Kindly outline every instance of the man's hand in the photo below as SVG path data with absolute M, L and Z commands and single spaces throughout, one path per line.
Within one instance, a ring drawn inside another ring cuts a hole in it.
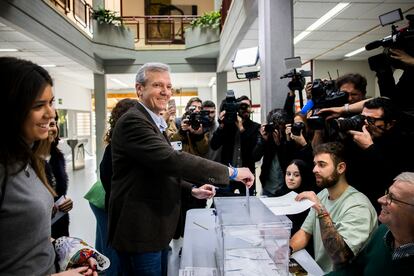
M 98 276 L 98 273 L 89 268 L 90 267 L 84 266 L 86 267 L 81 267 L 73 269 L 68 270 L 60 273 L 52 274 L 52 276 L 74 276 L 87 275 Z
M 373 141 L 371 135 L 366 128 L 366 126 L 365 124 L 362 128 L 362 132 L 358 131 L 350 130 L 349 133 L 353 136 L 353 140 L 360 148 L 365 149 L 366 149 L 373 144 Z
M 243 183 L 249 188 L 253 185 L 254 181 L 254 176 L 250 170 L 251 169 L 247 168 L 243 167 L 245 168 L 237 168 L 238 172 L 237 176 L 235 179 L 235 180 Z M 229 168 L 229 175 L 232 175 L 233 173 L 233 168 Z
M 345 108 L 342 106 L 338 107 L 336 107 L 324 108 L 320 109 L 318 113 L 316 114 L 320 115 L 325 114 L 329 114 L 326 118 L 326 120 L 333 119 L 331 118 L 336 118 L 340 117 L 344 112 L 345 114 Z
M 408 65 L 413 66 L 414 66 L 414 57 L 411 56 L 404 51 L 399 49 L 390 49 L 391 54 L 390 56 L 395 59 L 399 60 Z
M 204 185 L 198 188 L 193 188 L 191 192 L 192 196 L 198 199 L 210 199 L 215 196 L 215 187 L 209 184 L 204 184 Z
M 196 130 L 194 130 L 190 125 L 189 131 L 194 134 L 199 135 L 203 134 L 204 132 L 203 127 L 200 123 L 200 127 Z
M 224 109 L 223 111 L 219 113 L 219 119 L 220 125 L 218 126 L 222 129 L 224 126 L 224 119 L 226 111 Z
M 262 124 L 259 130 L 262 137 L 265 141 L 267 141 L 269 137 L 268 133 L 265 131 L 265 124 Z
M 59 210 L 63 212 L 68 213 L 71 209 L 72 211 L 73 205 L 73 201 L 70 199 L 72 198 L 66 197 L 64 202 L 60 205 L 58 207 Z
M 241 133 L 244 132 L 243 120 L 238 114 L 237 116 L 236 125 Z
M 297 195 L 295 199 L 296 201 L 300 201 L 304 199 L 307 199 L 315 203 L 312 207 L 313 208 L 314 208 L 317 214 L 319 214 L 325 209 L 323 205 L 321 203 L 315 192 L 311 191 L 306 191 Z

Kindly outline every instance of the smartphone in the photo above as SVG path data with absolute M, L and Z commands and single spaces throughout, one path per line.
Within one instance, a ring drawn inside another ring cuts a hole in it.
M 175 99 L 170 99 L 168 102 L 168 107 L 174 106 L 172 107 L 176 108 L 176 104 Z

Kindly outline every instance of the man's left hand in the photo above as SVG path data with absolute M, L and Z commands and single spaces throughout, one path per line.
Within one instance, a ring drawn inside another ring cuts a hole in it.
M 198 188 L 193 188 L 191 192 L 192 196 L 198 199 L 210 199 L 215 196 L 215 187 L 209 184 L 204 184 L 204 185 Z

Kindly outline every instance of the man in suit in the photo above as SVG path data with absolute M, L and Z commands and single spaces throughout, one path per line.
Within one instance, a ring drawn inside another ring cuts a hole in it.
M 182 152 L 174 151 L 167 138 L 163 133 L 166 128 L 166 123 L 159 114 L 165 109 L 172 94 L 172 87 L 168 65 L 157 63 L 146 63 L 138 71 L 136 77 L 136 92 L 140 102 L 119 119 L 115 127 L 112 138 L 113 173 L 109 209 L 109 230 L 108 239 L 110 244 L 120 255 L 121 264 L 128 275 L 167 275 L 167 266 L 168 246 L 174 234 L 180 213 L 180 201 L 181 189 L 186 189 L 197 198 L 211 198 L 214 194 L 214 187 L 210 184 L 228 184 L 230 180 L 242 181 L 248 188 L 253 184 L 254 176 L 248 168 L 233 168 L 192 155 Z M 188 181 L 198 185 L 208 183 L 198 188 L 194 188 Z

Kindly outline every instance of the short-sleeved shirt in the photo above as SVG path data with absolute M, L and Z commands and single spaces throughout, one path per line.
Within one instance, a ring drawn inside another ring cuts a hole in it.
M 349 186 L 337 200 L 330 200 L 328 190 L 324 189 L 317 195 L 321 202 L 325 207 L 329 214 L 337 230 L 353 253 L 356 255 L 366 242 L 377 225 L 377 216 L 374 208 L 367 197 L 353 187 Z M 332 261 L 324 247 L 321 235 L 320 225 L 315 210 L 312 208 L 300 229 L 313 236 L 315 255 L 315 260 L 325 272 L 329 272 L 333 270 L 333 265 Z

